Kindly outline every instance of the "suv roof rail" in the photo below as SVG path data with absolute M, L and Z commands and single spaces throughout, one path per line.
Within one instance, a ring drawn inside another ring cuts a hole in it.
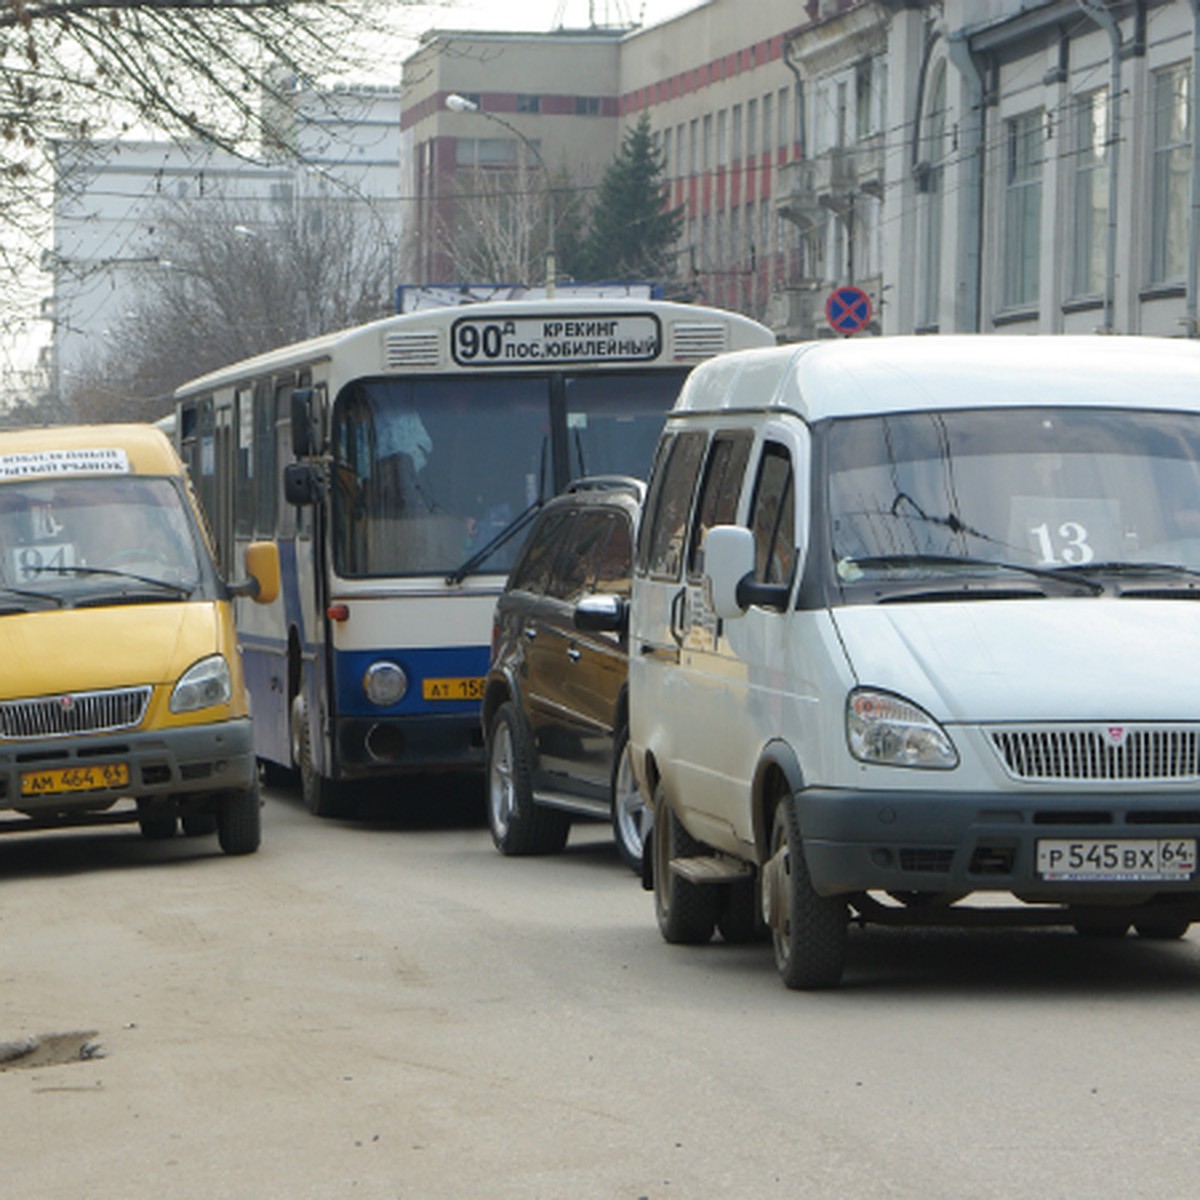
M 583 477 L 570 482 L 564 490 L 564 494 L 576 494 L 588 491 L 625 491 L 633 494 L 640 500 L 644 498 L 646 487 L 645 482 L 632 476 L 618 475 L 597 475 Z

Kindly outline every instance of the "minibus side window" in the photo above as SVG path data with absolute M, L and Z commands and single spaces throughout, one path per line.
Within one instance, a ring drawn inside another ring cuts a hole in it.
M 701 431 L 690 431 L 678 435 L 670 449 L 663 469 L 645 550 L 645 568 L 651 576 L 674 579 L 680 575 L 686 530 L 697 479 L 708 436 Z
M 697 505 L 697 516 L 693 526 L 689 544 L 688 565 L 689 576 L 699 576 L 703 570 L 703 545 L 705 534 L 714 526 L 734 523 L 753 438 L 752 431 L 715 434 L 709 453 Z
M 751 512 L 750 526 L 755 542 L 755 580 L 767 584 L 787 584 L 791 579 L 795 563 L 795 529 L 794 474 L 788 449 L 776 443 L 767 443 L 764 448 L 757 478 Z

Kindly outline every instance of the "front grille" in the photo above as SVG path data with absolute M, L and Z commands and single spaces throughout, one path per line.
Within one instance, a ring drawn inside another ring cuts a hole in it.
M 953 863 L 954 849 L 932 848 L 914 848 L 902 847 L 899 852 L 901 870 L 910 872 L 931 873 L 944 873 L 949 871 Z
M 719 324 L 692 322 L 674 322 L 671 327 L 675 361 L 688 362 L 698 362 L 728 350 L 728 342 L 725 328 Z
M 1105 725 L 1042 729 L 1007 729 L 991 731 L 991 742 L 1011 776 L 1024 780 L 1074 780 L 1098 782 L 1157 781 L 1188 781 L 1200 779 L 1200 731 L 1194 726 L 1163 727 Z
M 151 695 L 151 687 L 146 687 L 42 697 L 0 703 L 0 739 L 19 739 L 56 737 L 114 731 L 134 727 L 142 721 Z
M 441 360 L 440 333 L 436 330 L 425 332 L 412 332 L 388 333 L 385 338 L 385 362 L 388 369 L 399 370 L 406 367 L 419 366 L 437 367 Z

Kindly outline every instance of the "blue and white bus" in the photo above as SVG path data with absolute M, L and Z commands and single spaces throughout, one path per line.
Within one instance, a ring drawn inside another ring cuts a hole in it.
M 213 528 L 223 567 L 228 570 L 251 540 L 277 540 L 283 573 L 281 599 L 266 607 L 238 600 L 238 626 L 253 705 L 256 752 L 268 770 L 297 768 L 308 808 L 326 816 L 343 810 L 350 781 L 483 764 L 479 704 L 488 662 L 493 609 L 531 517 L 541 503 L 580 475 L 619 473 L 646 476 L 666 412 L 690 368 L 713 354 L 774 343 L 770 330 L 746 318 L 714 309 L 659 301 L 562 299 L 487 303 L 400 315 L 270 352 L 189 382 L 176 395 L 176 437 Z

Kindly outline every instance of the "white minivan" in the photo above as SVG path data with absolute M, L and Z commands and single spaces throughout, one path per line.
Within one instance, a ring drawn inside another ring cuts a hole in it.
M 948 336 L 831 341 L 729 354 L 694 369 L 668 419 L 654 465 L 636 555 L 629 634 L 630 737 L 635 772 L 654 819 L 644 863 L 663 938 L 680 944 L 770 935 L 781 977 L 790 988 L 830 987 L 842 978 L 849 921 L 1061 924 L 1093 936 L 1181 937 L 1200 915 L 1200 685 L 1200 345 L 1180 339 Z M 963 904 L 970 893 L 1002 893 L 1009 901 Z

